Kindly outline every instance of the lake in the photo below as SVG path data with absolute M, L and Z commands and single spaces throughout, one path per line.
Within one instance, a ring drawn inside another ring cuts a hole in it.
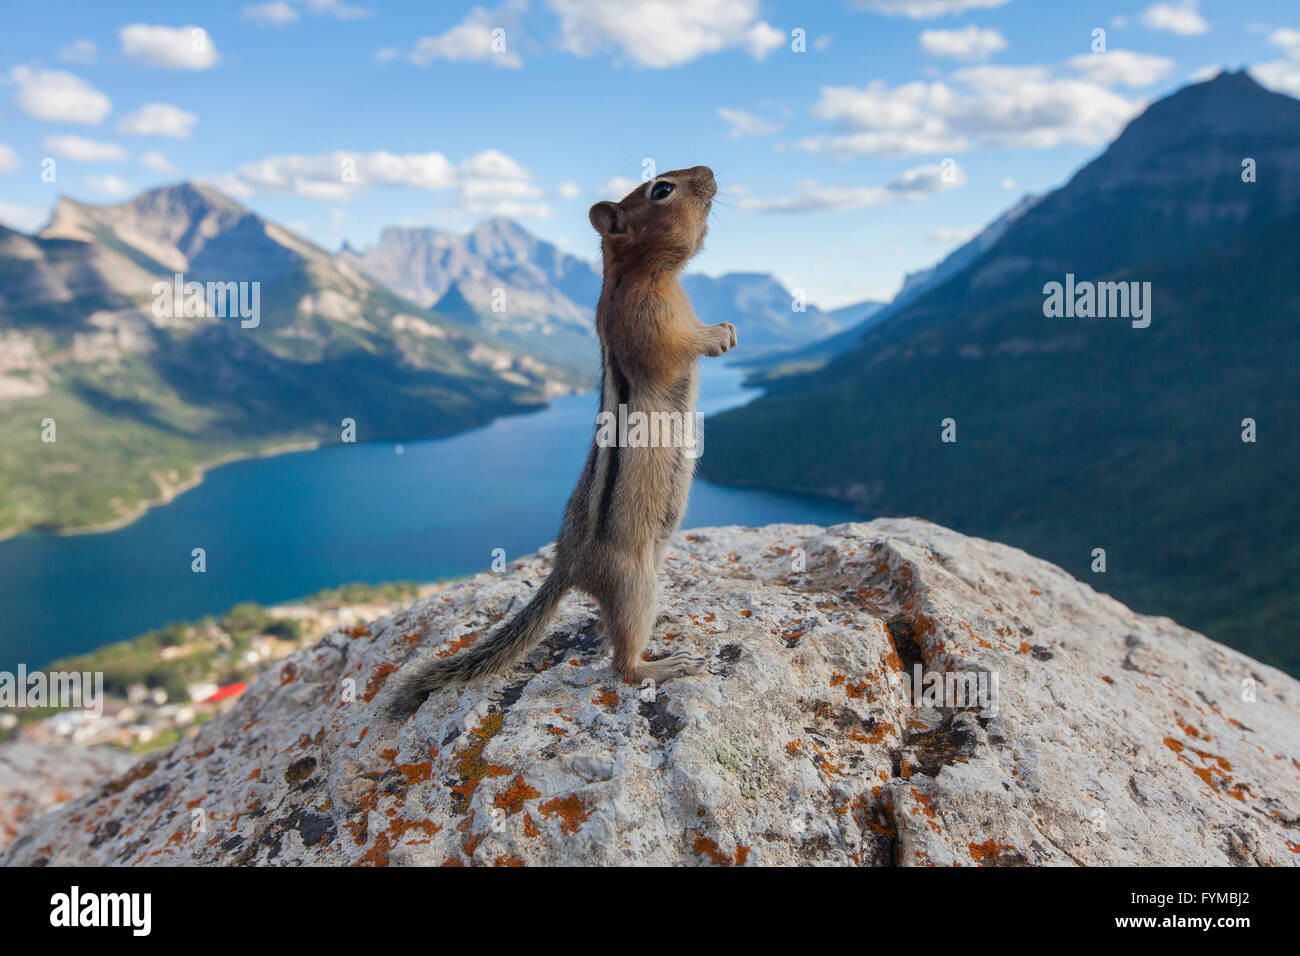
M 349 582 L 428 581 L 486 570 L 497 547 L 512 561 L 554 540 L 563 508 L 583 466 L 594 423 L 596 396 L 584 393 L 555 400 L 543 412 L 501 419 L 480 429 L 447 438 L 395 444 L 350 444 L 233 463 L 210 471 L 199 486 L 123 528 L 105 533 L 70 536 L 31 534 L 0 542 L 0 670 L 13 672 L 20 661 L 32 668 L 179 620 L 222 612 L 237 602 L 279 603 Z M 784 522 L 828 524 L 855 518 L 846 506 L 766 492 L 725 488 L 696 480 L 683 527 Z M 759 393 L 742 385 L 740 370 L 714 362 L 702 364 L 700 410 L 709 414 L 746 403 Z M 206 549 L 206 574 L 191 571 L 192 549 Z

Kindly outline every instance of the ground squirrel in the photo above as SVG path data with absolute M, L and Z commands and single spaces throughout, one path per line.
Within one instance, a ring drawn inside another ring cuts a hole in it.
M 684 266 L 701 249 L 716 184 L 711 168 L 700 166 L 662 174 L 632 190 L 621 202 L 598 202 L 589 210 L 589 220 L 602 237 L 603 285 L 596 314 L 602 365 L 599 423 L 581 477 L 567 504 L 555 549 L 553 570 L 525 607 L 486 640 L 445 660 L 420 665 L 401 682 L 391 708 L 396 714 L 414 712 L 430 693 L 444 686 L 504 670 L 540 640 L 562 596 L 572 587 L 591 595 L 599 604 L 603 628 L 613 647 L 613 667 L 623 679 L 639 683 L 697 673 L 706 661 L 681 650 L 653 663 L 641 659 L 659 613 L 658 574 L 668 540 L 683 517 L 697 456 L 682 444 L 680 430 L 669 439 L 668 431 L 687 421 L 694 428 L 698 356 L 719 356 L 737 345 L 733 324 L 703 325 L 696 317 L 678 278 Z M 612 430 L 599 424 L 639 413 L 656 423 L 649 441 L 608 440 Z

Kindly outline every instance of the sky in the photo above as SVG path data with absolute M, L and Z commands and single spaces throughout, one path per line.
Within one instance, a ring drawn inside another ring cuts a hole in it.
M 706 248 L 691 268 L 707 273 L 770 272 L 823 308 L 893 296 L 907 273 L 935 263 L 1025 194 L 1053 189 L 1099 152 L 1147 103 L 1225 68 L 1248 68 L 1265 86 L 1300 97 L 1300 4 L 1295 0 L 1077 0 L 825 0 L 508 0 L 475 4 L 381 0 L 113 0 L 6 0 L 0 13 L 0 222 L 28 232 L 40 228 L 59 194 L 88 202 L 121 202 L 146 189 L 186 179 L 201 180 L 329 249 L 372 244 L 386 225 L 426 225 L 462 231 L 490 215 L 505 215 L 576 255 L 597 259 L 600 249 L 585 212 L 594 201 L 620 198 L 645 175 L 704 163 L 714 168 L 721 188 Z

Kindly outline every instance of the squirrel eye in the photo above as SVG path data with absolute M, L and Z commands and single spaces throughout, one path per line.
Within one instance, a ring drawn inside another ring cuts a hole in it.
M 672 193 L 675 188 L 674 184 L 670 182 L 664 181 L 656 184 L 652 189 L 650 197 L 654 202 L 662 202 Z

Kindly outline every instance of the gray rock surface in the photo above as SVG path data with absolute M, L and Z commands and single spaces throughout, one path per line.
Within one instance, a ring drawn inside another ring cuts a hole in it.
M 79 796 L 126 771 L 136 761 L 129 753 L 108 748 L 89 748 L 65 741 L 40 742 L 18 739 L 0 744 L 0 848 L 9 843 L 34 819 L 50 809 Z
M 679 535 L 669 553 L 663 600 L 680 619 L 662 624 L 651 647 L 656 654 L 681 645 L 709 655 L 710 674 L 642 689 L 614 678 L 592 604 L 569 595 L 544 642 L 512 674 L 437 694 L 409 721 L 390 721 L 380 712 L 405 662 L 470 644 L 525 600 L 549 566 L 539 555 L 459 583 L 365 629 L 337 631 L 260 677 L 227 716 L 38 821 L 4 852 L 10 864 L 620 864 L 1097 865 L 1130 864 L 1294 865 L 1300 858 L 1300 683 L 1164 618 L 1141 615 L 1021 551 L 910 519 L 861 524 L 702 529 Z M 927 671 L 997 678 L 997 699 L 988 707 L 927 707 L 902 698 L 900 675 L 919 665 Z

